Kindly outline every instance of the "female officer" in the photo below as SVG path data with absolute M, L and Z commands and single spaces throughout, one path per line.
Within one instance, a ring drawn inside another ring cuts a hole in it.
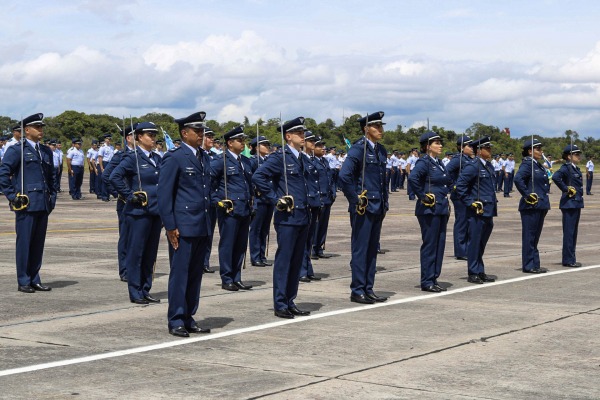
M 140 122 L 135 127 L 134 135 L 136 150 L 123 155 L 123 159 L 110 175 L 110 182 L 120 195 L 127 202 L 123 211 L 128 227 L 128 233 L 126 259 L 129 296 L 132 303 L 140 304 L 159 303 L 160 301 L 149 294 L 152 284 L 153 267 L 156 259 L 162 225 L 158 210 L 157 188 L 161 158 L 152 152 L 155 142 L 157 131 L 155 124 L 151 122 Z
M 584 208 L 583 191 L 583 183 L 581 170 L 576 166 L 581 160 L 581 150 L 575 145 L 569 145 L 564 148 L 562 157 L 565 162 L 558 171 L 554 173 L 553 180 L 556 185 L 562 192 L 559 208 L 561 209 L 562 214 L 563 234 L 562 265 L 569 267 L 581 267 L 581 263 L 576 262 L 576 246 L 581 209 Z
M 548 175 L 546 170 L 540 162 L 542 158 L 542 143 L 533 138 L 526 141 L 523 146 L 522 161 L 514 180 L 516 186 L 522 197 L 519 204 L 519 211 L 521 215 L 522 227 L 522 269 L 524 273 L 532 273 L 537 274 L 547 272 L 547 269 L 540 267 L 538 244 L 541 234 L 546 214 L 550 208 Z
M 441 137 L 437 133 L 429 131 L 420 136 L 421 151 L 427 154 L 422 158 L 418 159 L 408 178 L 409 185 L 419 200 L 416 204 L 415 211 L 421 230 L 422 238 L 422 244 L 420 252 L 421 270 L 421 290 L 436 293 L 447 290 L 438 285 L 437 279 L 440 275 L 445 247 L 447 222 L 449 217 L 449 204 L 447 196 L 452 185 L 452 181 L 441 161 L 437 158 L 442 152 L 443 145 Z

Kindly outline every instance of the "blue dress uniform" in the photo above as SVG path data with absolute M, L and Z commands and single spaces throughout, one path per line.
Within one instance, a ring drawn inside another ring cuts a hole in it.
M 273 291 L 275 315 L 284 318 L 292 318 L 296 315 L 307 315 L 308 311 L 299 311 L 294 302 L 298 291 L 300 272 L 310 221 L 308 198 L 308 192 L 304 175 L 302 158 L 295 154 L 296 150 L 286 144 L 283 149 L 270 155 L 265 162 L 253 175 L 252 180 L 262 198 L 267 199 L 275 206 L 287 194 L 293 197 L 294 205 L 290 211 L 276 209 L 274 213 L 274 224 L 277 235 L 277 250 L 275 255 L 273 275 Z M 284 123 L 281 129 L 286 133 L 304 135 L 304 117 L 299 117 L 291 121 Z M 285 170 L 286 174 L 284 177 L 284 158 L 283 151 L 285 151 Z
M 13 207 L 19 203 L 18 194 L 29 196 L 29 203 L 27 207 L 15 212 L 16 248 L 16 263 L 18 286 L 19 291 L 30 293 L 37 291 L 47 291 L 51 289 L 41 284 L 40 272 L 49 215 L 55 207 L 56 198 L 55 175 L 53 163 L 53 155 L 50 148 L 35 141 L 23 138 L 21 142 L 9 147 L 4 154 L 0 168 L 0 188 Z M 43 125 L 43 114 L 39 113 L 23 119 L 22 126 L 41 131 Z M 21 156 L 24 160 L 23 173 L 21 175 Z
M 524 151 L 523 153 L 524 157 L 514 178 L 514 183 L 522 197 L 519 203 L 519 211 L 521 215 L 522 227 L 522 270 L 526 273 L 542 273 L 548 271 L 540 266 L 540 260 L 538 248 L 538 244 L 543 227 L 545 217 L 550 207 L 550 202 L 548 194 L 550 187 L 547 172 L 543 165 L 529 156 L 525 156 L 528 149 L 539 147 L 543 144 L 536 139 L 533 139 L 533 145 L 531 139 L 526 141 L 523 146 Z M 525 199 L 532 193 L 537 194 L 538 201 L 533 204 L 528 204 Z
M 78 138 L 74 138 L 72 141 L 73 146 L 67 153 L 67 158 L 71 160 L 70 164 L 74 175 L 69 174 L 69 192 L 71 195 L 73 200 L 78 200 L 82 199 L 81 187 L 83 182 L 85 159 L 83 151 L 74 145 L 79 144 L 81 147 L 82 141 Z
M 456 193 L 466 208 L 468 223 L 468 245 L 467 249 L 468 267 L 468 282 L 479 284 L 494 281 L 494 278 L 488 277 L 485 273 L 485 268 L 483 257 L 487 243 L 491 235 L 494 226 L 493 217 L 497 216 L 497 203 L 494 170 L 490 162 L 480 157 L 476 157 L 472 162 L 465 165 L 456 183 Z M 491 147 L 491 140 L 487 136 L 472 142 L 473 149 Z M 480 202 L 482 206 L 482 211 L 479 215 L 473 206 L 475 202 Z
M 215 271 L 210 269 L 210 258 L 212 251 L 212 246 L 217 219 L 216 207 L 212 202 L 208 209 L 209 216 L 210 222 L 209 243 L 210 243 L 208 251 L 207 251 L 203 265 L 203 271 L 206 273 L 214 273 Z M 209 157 L 210 162 L 215 159 L 216 154 L 212 152 L 206 152 L 205 150 L 205 154 Z
M 206 333 L 198 330 L 194 317 L 199 305 L 199 301 L 205 255 L 210 245 L 209 239 L 211 222 L 208 210 L 211 204 L 211 196 L 210 159 L 202 148 L 195 148 L 184 142 L 178 147 L 164 154 L 158 184 L 158 204 L 160 216 L 167 231 L 179 230 L 178 248 L 174 249 L 170 241 L 169 248 L 172 253 L 168 287 L 168 327 L 170 332 L 177 336 L 187 336 L 187 332 Z M 206 114 L 202 111 L 177 120 L 181 130 L 186 127 L 201 128 Z
M 158 211 L 157 190 L 161 159 L 150 151 L 146 153 L 139 145 L 134 152 L 124 154 L 121 162 L 115 167 L 110 176 L 109 180 L 120 196 L 127 201 L 123 210 L 128 228 L 127 248 L 126 252 L 127 280 L 130 300 L 137 304 L 146 304 L 159 301 L 150 295 L 152 284 L 153 267 L 156 260 L 162 225 Z M 134 135 L 147 132 L 156 133 L 157 129 L 152 122 L 141 122 L 136 125 Z M 147 206 L 140 204 L 134 193 L 141 190 L 147 192 Z
M 266 198 L 257 196 L 253 204 L 254 212 L 250 226 L 249 239 L 249 247 L 251 262 L 253 266 L 264 266 L 271 265 L 266 258 L 267 240 L 269 233 L 274 210 L 274 206 L 270 200 Z M 251 159 L 252 171 L 254 173 L 265 162 L 268 157 L 263 157 L 257 154 Z M 258 148 L 258 144 L 269 143 L 265 136 L 259 136 L 258 139 L 254 138 L 251 143 L 251 147 Z
M 319 181 L 321 196 L 322 207 L 317 224 L 315 235 L 313 242 L 312 256 L 320 258 L 330 258 L 330 255 L 325 254 L 324 251 L 328 228 L 331 210 L 333 204 L 336 198 L 336 184 L 334 181 L 334 175 L 327 160 L 323 157 L 316 159 L 316 166 L 319 172 Z
M 240 289 L 247 290 L 253 286 L 242 283 L 241 272 L 248 245 L 248 238 L 252 206 L 251 182 L 252 168 L 248 158 L 241 154 L 237 156 L 226 148 L 222 154 L 215 157 L 211 162 L 211 176 L 213 192 L 213 205 L 225 199 L 233 201 L 233 211 L 228 213 L 224 207 L 217 206 L 217 217 L 220 235 L 219 246 L 219 254 L 220 272 L 223 289 L 233 291 Z M 234 139 L 247 137 L 244 133 L 242 124 L 224 135 L 225 142 Z M 226 173 L 226 187 L 224 177 Z
M 426 155 L 417 161 L 408 178 L 409 183 L 418 200 L 415 207 L 415 212 L 421 229 L 422 243 L 420 250 L 421 274 L 420 286 L 423 291 L 437 292 L 446 290 L 438 285 L 437 280 L 441 273 L 446 237 L 446 229 L 450 211 L 449 207 L 448 194 L 452 185 L 452 180 L 442 163 L 439 159 Z M 433 141 L 441 141 L 441 137 L 437 133 L 427 132 L 420 137 L 420 143 L 424 145 Z M 428 201 L 425 194 L 433 194 L 435 198 L 432 206 L 426 206 L 422 201 Z
M 109 194 L 110 187 L 104 184 L 105 179 L 102 179 L 103 171 L 111 160 L 114 155 L 114 147 L 107 143 L 106 143 L 102 146 L 101 146 L 98 152 L 98 157 L 102 157 L 102 169 L 98 168 L 99 173 L 97 179 L 99 179 L 99 187 L 97 192 L 101 197 L 102 200 L 106 202 L 110 200 L 110 192 Z M 103 136 L 105 140 L 111 138 L 111 134 L 107 134 Z
M 375 144 L 362 137 L 348 150 L 348 154 L 339 174 L 339 184 L 349 203 L 350 220 L 352 229 L 351 244 L 352 258 L 350 263 L 352 272 L 351 293 L 351 301 L 362 303 L 371 304 L 377 301 L 385 301 L 386 298 L 375 295 L 373 291 L 379 240 L 381 232 L 382 222 L 389 207 L 388 202 L 388 191 L 386 187 L 386 167 L 387 153 L 383 145 Z M 360 193 L 365 190 L 368 201 L 366 210 L 362 216 L 356 211 Z M 382 124 L 383 112 L 377 112 L 368 116 L 369 125 Z M 367 117 L 363 117 L 359 122 L 363 131 L 367 122 Z M 364 155 L 366 145 L 366 155 Z M 365 160 L 363 164 L 363 155 Z
M 569 145 L 563 149 L 563 157 L 567 162 L 561 166 L 561 168 L 553 174 L 553 181 L 562 193 L 559 206 L 562 213 L 563 243 L 562 252 L 562 266 L 579 267 L 582 265 L 576 261 L 576 247 L 581 210 L 584 206 L 583 191 L 583 177 L 580 168 L 568 160 L 568 155 L 579 153 L 580 155 L 581 151 L 576 145 Z
M 454 252 L 454 256 L 458 259 L 467 260 L 468 230 L 467 208 L 458 196 L 455 190 L 451 190 L 450 197 L 454 206 L 455 220 L 453 228 Z M 459 176 L 463 168 L 469 163 L 474 162 L 474 159 L 461 152 L 460 155 L 452 158 L 445 168 L 454 183 L 457 182 Z M 457 141 L 457 145 L 461 151 L 464 146 L 470 146 L 472 139 L 464 134 Z

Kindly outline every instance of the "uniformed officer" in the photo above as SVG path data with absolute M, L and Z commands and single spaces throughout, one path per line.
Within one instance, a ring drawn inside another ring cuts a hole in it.
M 392 154 L 388 152 L 387 156 L 386 165 L 386 187 L 388 191 L 389 192 L 394 191 L 393 188 L 394 185 L 393 180 L 394 175 L 393 166 Z
M 91 143 L 91 147 L 86 154 L 86 158 L 88 162 L 89 178 L 89 194 L 95 194 L 97 185 L 96 181 L 98 173 L 97 166 L 96 167 L 97 162 L 98 150 L 98 141 L 94 138 Z
M 0 188 L 10 203 L 11 208 L 15 213 L 16 247 L 16 262 L 18 286 L 18 291 L 26 293 L 33 293 L 37 291 L 51 291 L 50 287 L 42 285 L 39 273 L 41 266 L 48 221 L 48 217 L 54 208 L 56 200 L 55 175 L 53 164 L 53 154 L 48 147 L 39 143 L 43 136 L 43 113 L 37 113 L 22 120 L 19 126 L 23 127 L 25 137 L 17 144 L 11 146 L 7 149 L 0 167 Z
M 526 140 L 523 145 L 522 160 L 517 173 L 514 178 L 514 183 L 522 197 L 519 203 L 519 211 L 521 215 L 522 227 L 522 270 L 526 273 L 542 273 L 547 272 L 547 268 L 541 268 L 538 246 L 546 214 L 550 208 L 548 175 L 540 160 L 542 160 L 542 143 L 535 138 Z
M 99 194 L 102 200 L 106 202 L 110 201 L 109 192 L 109 187 L 105 185 L 102 176 L 106 167 L 114 155 L 114 147 L 110 144 L 111 140 L 111 135 L 107 133 L 104 137 L 104 144 L 99 148 L 98 152 L 97 161 L 98 175 L 97 179 L 100 179 L 99 184 Z
M 359 303 L 368 304 L 387 301 L 387 297 L 377 296 L 373 290 L 379 241 L 383 219 L 389 207 L 388 202 L 388 193 L 385 180 L 385 172 L 387 153 L 384 147 L 377 143 L 383 138 L 383 120 L 384 112 L 379 111 L 359 119 L 360 126 L 365 136 L 355 142 L 350 149 L 346 160 L 343 164 L 339 176 L 339 183 L 344 194 L 348 201 L 352 232 L 351 241 L 352 258 L 351 262 L 352 276 L 350 301 Z
M 21 142 L 21 127 L 20 125 L 16 125 L 12 127 L 12 138 L 8 139 L 5 144 L 4 147 L 4 151 L 5 155 L 9 147 Z
M 84 167 L 85 157 L 83 152 L 81 149 L 82 142 L 80 138 L 73 138 L 72 141 L 73 146 L 67 153 L 67 164 L 69 175 L 69 191 L 73 200 L 82 200 L 81 188 L 83 181 Z
M 156 142 L 156 148 L 152 151 L 156 154 L 162 158 L 163 158 L 165 154 L 164 147 L 164 142 L 162 139 L 158 139 Z
M 397 150 L 394 150 L 394 151 L 391 157 L 390 156 L 392 166 L 391 183 L 391 191 L 395 192 L 398 191 L 399 187 L 399 166 L 400 164 Z
M 251 180 L 252 174 L 252 168 L 248 158 L 240 154 L 245 148 L 245 139 L 244 128 L 242 124 L 224 135 L 225 148 L 223 154 L 215 157 L 211 162 L 211 176 L 213 192 L 213 203 L 217 205 L 217 217 L 220 235 L 219 248 L 219 260 L 222 289 L 230 291 L 245 290 L 250 290 L 253 286 L 244 283 L 241 278 L 241 272 L 245 259 L 247 247 L 252 206 Z
M 160 215 L 166 230 L 171 254 L 168 290 L 168 327 L 170 334 L 180 337 L 188 337 L 190 333 L 209 333 L 210 329 L 199 327 L 194 319 L 198 307 L 205 255 L 209 247 L 210 216 L 208 212 L 211 196 L 210 160 L 202 148 L 205 112 L 198 112 L 177 120 L 183 145 L 166 153 L 162 161 L 158 185 L 158 203 Z
M 451 190 L 450 197 L 454 206 L 455 220 L 453 230 L 454 252 L 454 257 L 459 260 L 467 260 L 468 223 L 466 206 L 458 196 L 455 190 Z M 446 166 L 449 175 L 455 183 L 465 165 L 474 161 L 474 150 L 471 146 L 472 140 L 469 136 L 461 135 L 457 140 L 457 150 L 460 152 L 458 156 L 451 159 Z
M 333 171 L 330 169 L 328 161 L 324 160 L 325 149 L 325 145 L 321 137 L 317 137 L 314 150 L 316 162 L 316 166 L 319 173 L 319 181 L 322 207 L 318 219 L 313 242 L 312 255 L 311 259 L 324 258 L 330 258 L 332 255 L 324 253 L 330 215 L 332 206 L 335 201 L 337 195 L 336 190 L 336 185 L 334 181 Z
M 217 219 L 216 206 L 211 202 L 208 208 L 209 212 L 210 224 L 208 251 L 206 252 L 205 259 L 203 263 L 203 273 L 215 273 L 215 270 L 210 268 L 210 259 L 212 250 L 212 246 Z M 208 125 L 204 125 L 204 133 L 202 143 L 202 149 L 208 157 L 211 163 L 217 153 L 213 152 L 215 140 L 214 137 L 215 135 L 213 130 Z
M 266 259 L 266 252 L 268 243 L 268 239 L 274 210 L 274 206 L 269 199 L 261 196 L 256 196 L 254 203 L 254 215 L 250 224 L 249 243 L 250 258 L 253 266 L 261 267 L 273 265 Z M 270 151 L 270 141 L 264 136 L 260 135 L 256 138 L 253 138 L 250 144 L 251 149 L 250 152 L 254 156 L 251 160 L 252 170 L 253 174 L 266 160 Z
M 59 164 L 58 169 L 56 173 L 56 185 L 57 193 L 58 193 L 62 192 L 61 188 L 61 184 L 62 176 L 64 165 L 64 155 L 62 151 L 62 144 L 60 140 L 55 140 L 55 147 L 56 145 L 54 152 L 58 158 Z
M 421 273 L 420 287 L 422 291 L 438 293 L 447 290 L 438 284 L 437 280 L 441 273 L 446 237 L 446 229 L 450 212 L 449 208 L 448 195 L 453 181 L 438 156 L 442 153 L 443 145 L 442 138 L 435 132 L 429 131 L 420 136 L 421 152 L 425 153 L 425 156 L 417 160 L 408 178 L 409 184 L 418 200 L 415 207 L 415 212 L 421 229 L 422 243 L 420 251 Z
M 411 171 L 414 167 L 416 163 L 416 162 L 419 158 L 419 153 L 417 148 L 412 148 L 411 150 L 411 154 L 406 161 L 408 161 L 407 162 L 405 170 L 407 182 L 410 175 Z M 409 200 L 415 200 L 415 195 L 409 183 L 407 183 L 407 195 L 409 196 Z
M 591 190 L 593 182 L 593 177 L 594 169 L 593 156 L 589 155 L 587 156 L 588 160 L 586 164 L 586 195 L 592 195 Z
M 506 154 L 502 153 L 499 158 L 498 161 L 498 167 L 495 167 L 496 175 L 497 192 L 499 193 L 503 191 L 504 179 L 505 175 L 504 173 L 504 169 L 507 159 L 505 158 Z
M 334 191 L 337 192 L 338 190 L 338 181 L 339 171 L 342 165 L 335 154 L 336 152 L 336 147 L 331 147 L 328 154 L 323 157 L 328 161 L 330 169 L 332 172 L 334 185 L 335 185 Z
M 252 180 L 256 186 L 261 197 L 268 199 L 275 205 L 274 224 L 277 235 L 277 250 L 275 255 L 273 275 L 274 312 L 276 317 L 287 318 L 309 315 L 310 311 L 299 310 L 294 301 L 297 296 L 301 266 L 310 222 L 310 218 L 306 182 L 303 172 L 303 162 L 300 154 L 304 141 L 304 117 L 299 117 L 281 125 L 280 129 L 284 136 L 285 146 L 281 151 L 271 154 L 262 166 L 256 170 Z
M 581 163 L 581 150 L 575 145 L 569 145 L 564 148 L 562 155 L 564 162 L 560 169 L 553 174 L 553 180 L 557 187 L 562 193 L 559 206 L 562 213 L 563 243 L 562 252 L 562 265 L 569 267 L 580 267 L 583 265 L 576 261 L 576 247 L 581 210 L 584 206 L 583 191 L 583 176 L 581 171 L 577 164 Z
M 134 143 L 136 147 L 133 152 L 124 154 L 122 161 L 115 167 L 109 178 L 111 184 L 126 201 L 124 212 L 128 226 L 128 234 L 126 255 L 127 277 L 129 295 L 131 303 L 142 304 L 157 303 L 161 301 L 150 295 L 153 277 L 153 269 L 156 259 L 162 226 L 161 219 L 158 212 L 157 189 L 161 159 L 152 152 L 158 130 L 153 122 L 140 122 L 134 128 Z
M 497 201 L 493 167 L 491 163 L 491 150 L 492 144 L 489 136 L 485 136 L 471 142 L 471 147 L 477 151 L 477 156 L 472 162 L 465 165 L 456 183 L 455 192 L 463 202 L 467 212 L 468 226 L 467 252 L 468 282 L 479 284 L 496 281 L 485 273 L 485 266 L 483 262 L 483 255 L 494 226 L 493 217 L 497 216 Z
M 513 154 L 509 152 L 508 159 L 504 162 L 503 166 L 504 180 L 504 197 L 511 197 L 510 193 L 513 191 L 515 162 Z

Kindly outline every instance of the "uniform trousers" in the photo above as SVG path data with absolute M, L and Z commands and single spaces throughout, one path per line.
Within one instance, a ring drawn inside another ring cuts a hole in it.
M 388 168 L 390 169 L 386 169 L 386 186 L 388 191 L 393 191 L 394 189 L 394 185 L 392 179 L 393 175 L 392 170 L 392 168 Z
M 212 246 L 214 235 L 214 233 L 217 221 L 216 212 L 216 207 L 212 206 L 209 206 L 208 210 L 210 218 L 211 223 L 210 230 L 208 238 L 208 249 L 205 256 L 203 265 L 206 267 L 210 267 L 210 258 L 212 251 Z
M 528 209 L 520 211 L 522 224 L 522 267 L 523 271 L 528 271 L 534 269 L 540 268 L 540 258 L 539 256 L 538 245 L 544 222 L 544 220 L 548 210 L 539 210 Z
M 109 188 L 103 181 L 101 176 L 99 174 L 100 186 L 100 192 L 96 194 L 100 194 L 101 198 L 104 200 L 108 200 L 109 198 Z M 103 169 L 104 169 L 108 166 L 108 162 L 102 161 Z
M 250 258 L 253 263 L 257 263 L 266 260 L 266 256 L 267 238 L 269 234 L 274 209 L 274 205 L 263 203 L 256 203 L 256 209 L 255 214 L 250 224 L 249 242 L 250 252 Z
M 41 283 L 39 272 L 41 268 L 44 247 L 48 222 L 48 213 L 44 211 L 35 212 L 17 211 L 15 215 L 16 247 L 16 264 L 18 285 L 23 286 L 32 285 Z
M 485 273 L 485 267 L 483 261 L 483 257 L 487 243 L 491 235 L 494 226 L 493 217 L 477 216 L 473 210 L 467 208 L 467 214 L 469 230 L 467 249 L 467 257 L 468 275 L 477 275 L 481 273 Z
M 171 329 L 181 326 L 189 327 L 195 322 L 193 318 L 199 306 L 199 300 L 203 271 L 203 263 L 209 244 L 208 236 L 196 237 L 187 237 L 179 236 L 179 242 L 178 249 L 174 250 L 169 241 L 169 249 L 172 255 L 168 285 L 168 327 Z
M 332 204 L 325 204 L 321 209 L 318 220 L 317 227 L 313 242 L 313 254 L 318 255 L 324 252 L 329 222 Z
M 117 247 L 118 257 L 118 264 L 119 276 L 123 278 L 127 277 L 126 257 L 127 253 L 127 240 L 129 235 L 127 221 L 126 217 L 123 212 L 125 205 L 125 201 L 124 203 L 120 198 L 117 202 L 116 209 L 118 220 L 119 235 Z
M 162 222 L 159 215 L 144 215 L 140 216 L 132 215 L 127 215 L 125 223 L 128 225 L 127 253 L 126 257 L 127 273 L 129 296 L 131 300 L 142 299 L 149 294 L 152 286 L 153 270 L 156 259 L 162 226 Z
M 72 165 L 71 167 L 73 171 L 73 177 L 70 176 L 69 182 L 70 186 L 69 191 L 73 199 L 81 199 L 82 195 L 81 192 L 81 188 L 83 180 L 83 175 L 84 171 L 83 166 L 76 165 Z
M 95 194 L 100 197 L 101 197 L 103 183 L 102 180 L 103 173 L 101 170 L 99 165 L 98 164 L 97 169 L 98 173 L 97 173 L 95 185 Z
M 446 215 L 430 215 L 418 215 L 417 218 L 421 229 L 422 243 L 420 250 L 421 276 L 421 287 L 424 288 L 431 286 L 437 283 L 437 279 L 440 275 L 442 266 L 445 247 L 447 223 L 449 217 Z
M 351 249 L 352 255 L 350 264 L 352 272 L 351 291 L 352 294 L 358 296 L 373 292 L 374 281 L 376 270 L 376 265 L 377 253 L 384 214 L 375 214 L 368 212 L 361 216 L 353 210 L 350 214 L 352 232 L 351 241 Z
M 593 181 L 593 172 L 588 172 L 588 175 L 586 175 L 586 194 L 589 195 L 591 194 L 591 190 Z M 589 178 L 588 176 L 589 174 Z
M 89 193 L 96 193 L 96 182 L 97 176 L 95 172 L 94 171 L 90 171 L 89 184 Z
M 230 284 L 241 281 L 241 272 L 248 245 L 248 240 L 250 220 L 250 215 L 244 217 L 227 215 L 222 209 L 218 209 L 217 214 L 220 237 L 219 246 L 219 259 L 221 280 L 223 284 Z
M 311 260 L 312 244 L 315 236 L 320 214 L 321 207 L 310 207 L 310 212 L 311 216 L 310 223 L 308 230 L 307 238 L 305 244 L 305 249 L 302 263 L 300 271 L 300 276 L 314 276 L 314 272 Z
M 581 212 L 581 208 L 571 208 L 569 209 L 561 209 L 562 215 L 563 240 L 562 255 L 562 264 L 571 264 L 576 262 L 576 247 L 578 232 L 578 228 Z
M 454 257 L 467 257 L 468 233 L 469 224 L 467 217 L 467 208 L 463 202 L 459 200 L 453 201 L 455 217 L 455 220 L 453 228 L 454 252 Z
M 294 301 L 297 295 L 300 275 L 299 275 L 307 237 L 308 233 L 308 225 L 303 225 L 295 226 L 276 224 L 275 228 L 277 235 L 277 241 L 278 247 L 275 255 L 273 273 L 273 288 L 274 308 L 276 311 L 290 308 L 295 306 Z

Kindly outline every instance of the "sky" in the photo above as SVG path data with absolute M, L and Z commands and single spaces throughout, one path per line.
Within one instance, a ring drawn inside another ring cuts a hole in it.
M 339 124 L 344 116 L 384 110 L 388 129 L 423 126 L 426 121 L 460 133 L 476 122 L 510 129 L 514 138 L 528 135 L 561 136 L 568 129 L 576 130 L 582 138 L 600 136 L 600 1 L 448 1 L 260 0 L 168 1 L 120 0 L 18 1 L 4 0 L 0 33 L 0 114 L 14 118 L 39 112 L 51 117 L 68 110 L 117 116 L 164 112 L 178 118 L 200 110 L 220 122 L 278 118 L 310 117 L 320 122 L 328 118 Z

